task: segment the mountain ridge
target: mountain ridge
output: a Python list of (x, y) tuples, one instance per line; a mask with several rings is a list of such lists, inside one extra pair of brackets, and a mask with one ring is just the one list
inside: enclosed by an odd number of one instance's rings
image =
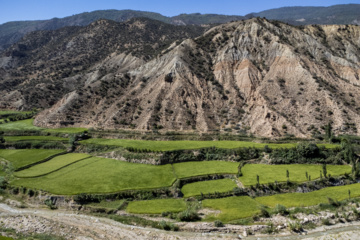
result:
[[(221, 24), (227, 22), (247, 19), (255, 16), (265, 17), (270, 19), (279, 20), (295, 25), (314, 24), (360, 24), (360, 18), (358, 12), (360, 12), (360, 4), (345, 4), (341, 5), (336, 5), (329, 7), (294, 7), (274, 9), (264, 11), (257, 13), (252, 13), (245, 16), (214, 14), (182, 14), (171, 17), (167, 17), (155, 12), (128, 10), (100, 10), (82, 13), (62, 18), (55, 18), (48, 20), (22, 21), (8, 22), (0, 25), (0, 51), (8, 47), (22, 38), (26, 34), (32, 31), (43, 30), (53, 30), (68, 26), (84, 26), (89, 24), (94, 21), (101, 19), (107, 19), (121, 22), (136, 17), (145, 17), (171, 24), (178, 25), (192, 25), (190, 24), (203, 25)], [(313, 9), (322, 9), (322, 14), (320, 20)], [(309, 18), (306, 12), (310, 12), (313, 16)], [(306, 11), (301, 11), (301, 9), (306, 9)], [(288, 13), (291, 8), (291, 14)]]
[[(32, 33), (6, 51), (0, 58), (0, 69), (3, 73), (0, 82), (0, 108), (30, 109), (34, 107), (45, 109), (36, 118), (34, 122), (37, 126), (49, 127), (72, 126), (106, 129), (124, 129), (178, 131), (220, 131), (251, 134), (270, 137), (292, 135), (303, 137), (320, 134), (327, 123), (332, 122), (335, 132), (339, 134), (357, 134), (360, 127), (360, 102), (355, 96), (360, 95), (360, 27), (353, 25), (313, 25), (296, 27), (283, 23), (260, 18), (256, 18), (219, 25), (207, 30), (198, 26), (203, 34), (189, 26), (175, 26), (148, 19), (135, 19), (122, 23), (105, 20), (99, 20), (85, 27), (71, 27), (58, 30)], [(165, 44), (159, 45), (159, 38)], [(182, 35), (182, 41), (176, 41)]]

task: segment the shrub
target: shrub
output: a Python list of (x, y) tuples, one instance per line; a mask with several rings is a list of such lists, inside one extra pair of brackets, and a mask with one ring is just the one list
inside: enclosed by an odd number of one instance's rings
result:
[(263, 206), (262, 206), (260, 210), (261, 211), (260, 214), (261, 216), (266, 218), (270, 217), (270, 214), (267, 209)]
[(290, 223), (288, 224), (290, 231), (298, 232), (303, 230), (302, 224), (298, 221), (297, 221), (293, 223)]
[(178, 231), (179, 229), (180, 228), (176, 225), (172, 223), (167, 222), (163, 220), (163, 222), (162, 220), (159, 224), (161, 229), (168, 231), (172, 230), (173, 231)]
[(324, 218), (320, 221), (322, 221), (322, 224), (327, 226), (331, 225), (331, 224), (328, 218)]
[(283, 215), (283, 216), (288, 214), (289, 212), (286, 208), (285, 206), (278, 204), (277, 204), (274, 209), (274, 213), (276, 214), (280, 214)]
[(58, 208), (53, 204), (53, 203), (51, 199), (47, 199), (44, 201), (45, 205), (46, 205), (51, 209), (53, 210)]
[(214, 226), (217, 227), (224, 227), (224, 224), (219, 220), (215, 220), (214, 222)]
[(180, 221), (184, 221), (189, 222), (200, 220), (200, 218), (197, 212), (193, 210), (188, 209), (184, 211), (179, 213), (177, 217)]

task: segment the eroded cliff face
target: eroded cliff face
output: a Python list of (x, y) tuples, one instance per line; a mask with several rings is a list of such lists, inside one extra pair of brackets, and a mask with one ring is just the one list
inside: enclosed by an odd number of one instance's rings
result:
[[(360, 91), (360, 67), (359, 63), (360, 51), (360, 27), (340, 25), (295, 27), (277, 22), (270, 22), (264, 19), (251, 19), (222, 25), (211, 29), (198, 38), (175, 42), (168, 48), (155, 57), (149, 60), (123, 52), (111, 52), (85, 72), (61, 80), (65, 83), (79, 83), (75, 88), (68, 92), (51, 107), (40, 113), (35, 120), (36, 125), (47, 127), (57, 127), (66, 125), (112, 129), (132, 129), (147, 130), (156, 129), (189, 131), (196, 130), (201, 132), (215, 130), (252, 133), (259, 136), (276, 137), (291, 134), (300, 137), (306, 137), (318, 132), (323, 132), (322, 127), (332, 120), (335, 133), (356, 133), (360, 126), (360, 103), (358, 98)], [(21, 94), (11, 90), (0, 99), (14, 107), (31, 106), (31, 102), (21, 98)]]

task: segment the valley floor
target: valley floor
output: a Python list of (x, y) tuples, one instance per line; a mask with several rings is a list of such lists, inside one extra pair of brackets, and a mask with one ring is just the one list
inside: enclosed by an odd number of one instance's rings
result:
[(169, 240), (174, 239), (270, 239), (300, 239), (313, 240), (317, 239), (321, 240), (330, 239), (360, 239), (360, 222), (353, 222), (333, 225), (331, 226), (322, 226), (301, 235), (286, 232), (276, 235), (263, 235), (243, 236), (244, 226), (232, 225), (227, 225), (218, 232), (200, 233), (196, 232), (197, 227), (209, 223), (191, 223), (193, 226), (193, 232), (168, 232), (151, 228), (147, 228), (125, 225), (109, 219), (82, 214), (76, 211), (58, 210), (54, 211), (38, 208), (19, 209), (4, 204), (0, 204), (0, 226), (3, 228), (13, 228), (19, 233), (41, 233), (54, 234), (62, 237), (66, 239), (88, 240), (93, 239), (165, 239)]

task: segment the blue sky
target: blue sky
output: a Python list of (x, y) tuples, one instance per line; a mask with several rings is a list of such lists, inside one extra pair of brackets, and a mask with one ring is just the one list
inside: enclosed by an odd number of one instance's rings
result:
[(328, 6), (338, 4), (342, 4), (355, 3), (360, 4), (360, 0), (353, 0), (349, 1), (343, 0), (277, 0), (273, 1), (267, 0), (179, 0), (175, 1), (171, 0), (0, 0), (0, 24), (10, 21), (23, 20), (34, 20), (49, 19), (55, 17), (61, 18), (79, 13), (97, 10), (114, 9), (129, 9), (158, 12), (166, 16), (173, 16), (182, 13), (213, 13), (233, 15), (244, 15), (253, 12), (257, 12), (268, 9), (289, 6)]

